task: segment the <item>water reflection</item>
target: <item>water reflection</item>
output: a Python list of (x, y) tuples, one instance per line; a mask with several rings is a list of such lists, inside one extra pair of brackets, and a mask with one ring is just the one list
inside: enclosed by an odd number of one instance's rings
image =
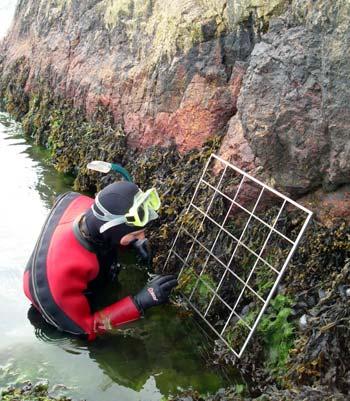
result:
[[(77, 355), (86, 353), (110, 380), (110, 387), (113, 382), (139, 393), (150, 377), (154, 379), (155, 388), (159, 390), (161, 394), (168, 394), (174, 392), (180, 388), (187, 388), (192, 387), (208, 392), (217, 390), (224, 382), (217, 377), (204, 366), (198, 371), (199, 366), (193, 360), (193, 352), (201, 345), (191, 339), (187, 345), (195, 348), (190, 349), (182, 344), (178, 348), (179, 333), (178, 326), (183, 327), (183, 335), (193, 332), (193, 328), (189, 327), (186, 322), (178, 318), (174, 310), (167, 308), (168, 317), (172, 319), (172, 324), (158, 326), (160, 317), (155, 315), (151, 319), (152, 323), (143, 328), (132, 326), (102, 337), (91, 343), (86, 342), (59, 332), (48, 325), (35, 310), (31, 309), (28, 317), (35, 328), (35, 334), (39, 340), (58, 346), (67, 353)], [(172, 343), (172, 348), (163, 345)], [(172, 334), (176, 325), (176, 335)]]
[[(50, 162), (50, 151), (38, 146), (35, 146), (23, 138), (20, 124), (11, 119), (7, 113), (0, 113), (0, 124), (4, 127), (3, 132), (8, 135), (4, 136), (3, 139), (7, 146), (14, 146), (18, 147), (17, 153), (23, 158), (31, 161), (31, 167), (35, 172), (36, 178), (34, 182), (29, 188), (37, 193), (47, 209), (51, 208), (55, 198), (60, 194), (71, 189), (74, 179), (72, 176), (60, 173), (54, 170)], [(9, 166), (14, 163), (14, 161), (10, 161)]]

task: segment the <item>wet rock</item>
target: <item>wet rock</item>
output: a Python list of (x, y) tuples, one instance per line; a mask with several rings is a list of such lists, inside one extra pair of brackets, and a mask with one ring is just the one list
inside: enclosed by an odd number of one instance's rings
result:
[(299, 325), (300, 329), (304, 331), (304, 329), (305, 331), (308, 325), (308, 318), (306, 314), (304, 314), (300, 317), (299, 321)]
[(318, 296), (320, 300), (323, 298), (325, 298), (326, 294), (324, 290), (323, 289), (319, 289), (318, 292)]
[(23, 393), (27, 393), (31, 391), (32, 389), (32, 385), (29, 381), (28, 383), (23, 384), (22, 391)]
[(71, 399), (64, 396), (58, 397), (53, 397), (49, 394), (47, 385), (42, 383), (34, 386), (27, 382), (20, 385), (20, 384), (16, 387), (10, 387), (2, 389), (1, 398), (2, 401), (19, 401), (17, 400), (26, 401), (70, 401)]
[(350, 297), (350, 285), (340, 285), (338, 289), (340, 294), (344, 299), (345, 297), (345, 299)]

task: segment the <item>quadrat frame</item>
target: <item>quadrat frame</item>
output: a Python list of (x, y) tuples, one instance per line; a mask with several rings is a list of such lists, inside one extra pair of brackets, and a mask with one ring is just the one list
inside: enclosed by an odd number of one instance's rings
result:
[[(194, 213), (202, 219), (195, 230), (190, 230), (182, 223), (167, 258), (164, 269), (173, 261), (181, 265), (179, 279), (190, 271), (196, 279), (190, 292), (182, 295), (192, 307), (237, 357), (241, 357), (248, 344), (284, 273), (312, 216), (312, 212), (281, 193), (275, 190), (216, 155), (212, 154), (206, 164), (185, 215)], [(284, 221), (281, 217), (291, 208), (302, 213), (301, 226), (293, 231), (293, 238), (287, 233), (283, 233)], [(253, 277), (262, 268), (274, 277), (266, 294), (262, 294), (254, 285)], [(253, 319), (247, 320), (238, 307), (247, 293), (259, 306)], [(223, 234), (233, 242), (232, 251), (224, 261), (214, 250), (220, 243)], [(208, 319), (213, 303), (220, 303), (227, 313), (219, 328), (217, 322)], [(225, 280), (240, 286), (236, 296), (229, 301), (219, 292)], [(238, 254), (243, 251), (247, 253), (247, 257), (252, 259), (248, 264), (244, 278), (235, 267)], [(234, 346), (227, 339), (228, 330), (235, 330), (238, 326), (243, 327), (245, 333), (238, 346)], [(254, 247), (251, 242), (245, 240), (249, 231), (258, 224), (260, 225), (258, 232), (263, 239), (259, 248)], [(211, 212), (212, 206), (218, 199), (226, 204), (227, 212), (218, 219)], [(230, 230), (227, 223), (235, 215), (244, 216), (244, 223), (239, 231)], [(194, 292), (202, 289), (209, 300), (204, 308), (199, 308), (194, 301)], [(284, 252), (277, 265), (269, 255), (268, 248), (279, 252), (281, 240), (286, 244)], [(195, 273), (190, 262), (196, 249), (200, 250), (205, 256), (203, 263), (197, 263)], [(207, 279), (206, 271), (209, 259), (214, 263), (214, 270), (219, 273), (216, 282)], [(264, 210), (265, 200), (274, 201), (275, 215), (267, 219)], [(214, 229), (214, 238), (210, 244), (203, 229), (207, 221)], [(198, 205), (196, 199), (201, 192), (205, 198), (203, 204)], [(226, 191), (223, 184), (231, 180), (231, 190)], [(201, 239), (201, 235), (205, 237), (205, 245)], [(214, 174), (213, 167), (220, 174)], [(186, 254), (179, 255), (185, 250)], [(182, 240), (185, 234), (186, 241)]]

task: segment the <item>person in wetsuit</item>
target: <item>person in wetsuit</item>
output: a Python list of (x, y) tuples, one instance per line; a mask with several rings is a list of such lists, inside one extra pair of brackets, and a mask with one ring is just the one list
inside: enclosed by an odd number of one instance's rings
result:
[(58, 329), (75, 335), (84, 336), (90, 340), (114, 327), (139, 319), (147, 309), (167, 302), (171, 291), (178, 283), (174, 275), (157, 276), (151, 281), (136, 295), (126, 297), (96, 312), (92, 312), (86, 292), (97, 281), (101, 282), (101, 278), (108, 278), (116, 261), (118, 246), (126, 246), (132, 244), (137, 247), (144, 257), (149, 257), (144, 230), (145, 224), (158, 217), (150, 198), (154, 193), (150, 190), (144, 193), (133, 183), (124, 181), (110, 184), (97, 194), (95, 199), (73, 192), (65, 193), (58, 198), (45, 222), (24, 274), (23, 284), (25, 294), (47, 322)]

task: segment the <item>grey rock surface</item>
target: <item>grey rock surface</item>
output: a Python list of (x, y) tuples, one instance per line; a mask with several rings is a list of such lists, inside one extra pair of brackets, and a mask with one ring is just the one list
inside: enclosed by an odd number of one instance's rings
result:
[(333, 2), (325, 1), (294, 1), (290, 11), (281, 17), (271, 21), (269, 31), (254, 48), (238, 102), (239, 117), (242, 123), (244, 135), (266, 171), (274, 178), (276, 185), (292, 194), (300, 195), (321, 186), (326, 190), (332, 190), (350, 181), (350, 88), (348, 83), (350, 78), (350, 55), (348, 51), (350, 43), (350, 3), (342, 0)]

